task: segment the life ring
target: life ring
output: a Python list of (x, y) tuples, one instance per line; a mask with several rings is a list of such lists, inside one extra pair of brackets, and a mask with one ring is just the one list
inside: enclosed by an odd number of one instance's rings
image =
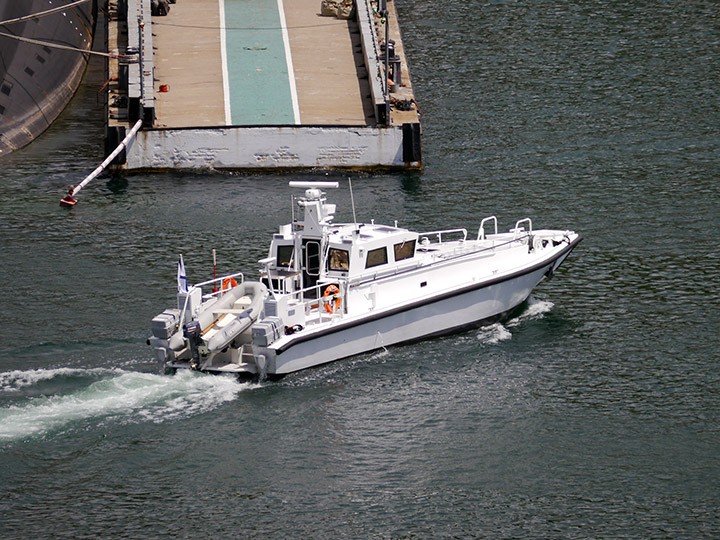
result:
[(339, 290), (337, 286), (331, 283), (325, 290), (323, 297), (328, 297), (332, 295), (334, 296), (334, 299), (324, 303), (325, 310), (329, 313), (333, 313), (338, 310), (341, 302), (339, 295)]
[(227, 278), (223, 281), (221, 289), (223, 291), (229, 290), (237, 286), (237, 282), (234, 278), (230, 277), (232, 278)]

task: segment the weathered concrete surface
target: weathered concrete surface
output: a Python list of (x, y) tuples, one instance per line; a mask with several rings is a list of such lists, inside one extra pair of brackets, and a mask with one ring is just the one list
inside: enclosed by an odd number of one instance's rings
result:
[(175, 169), (216, 168), (256, 168), (375, 167), (380, 165), (402, 167), (403, 132), (401, 128), (351, 127), (288, 127), (230, 127), (211, 129), (156, 130), (141, 131), (128, 150), (128, 168)]

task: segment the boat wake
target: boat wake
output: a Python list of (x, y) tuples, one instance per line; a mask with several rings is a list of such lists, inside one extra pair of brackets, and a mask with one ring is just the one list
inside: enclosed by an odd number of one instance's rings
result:
[(0, 373), (0, 392), (19, 392), (22, 388), (29, 387), (39, 387), (46, 382), (76, 379), (76, 380), (85, 379), (91, 380), (104, 376), (123, 373), (122, 369), (113, 369), (101, 368), (91, 369), (69, 368), (52, 369), (18, 370)]
[(494, 323), (494, 324), (482, 327), (477, 331), (477, 339), (487, 345), (494, 345), (507, 340), (511, 339), (512, 335), (510, 331), (501, 323)]
[(92, 422), (100, 424), (111, 421), (123, 423), (150, 422), (157, 423), (191, 416), (215, 409), (225, 402), (235, 399), (241, 391), (257, 387), (257, 384), (241, 383), (235, 377), (199, 375), (190, 371), (183, 371), (172, 377), (117, 369), (84, 369), (60, 368), (44, 370), (15, 371), (0, 373), (0, 396), (11, 405), (0, 407), (0, 442), (8, 442), (72, 428), (73, 424)]
[(496, 323), (486, 326), (480, 328), (476, 334), (478, 340), (487, 345), (494, 345), (512, 338), (512, 334), (509, 329), (520, 325), (526, 321), (543, 318), (544, 314), (550, 312), (554, 306), (553, 302), (537, 299), (531, 296), (527, 301), (522, 312), (504, 323)]

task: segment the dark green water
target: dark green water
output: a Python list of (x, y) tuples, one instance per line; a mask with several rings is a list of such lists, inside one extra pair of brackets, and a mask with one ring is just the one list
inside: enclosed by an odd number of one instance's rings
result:
[[(543, 284), (520, 316), (502, 325), (350, 359), (271, 383), (250, 385), (219, 377), (161, 376), (145, 343), (151, 317), (174, 301), (176, 257), (182, 251), (191, 281), (201, 281), (211, 272), (209, 249), (217, 248), (221, 272), (242, 268), (252, 275), (275, 227), (289, 219), (288, 176), (212, 174), (137, 175), (91, 183), (72, 212), (57, 207), (67, 185), (83, 178), (101, 161), (98, 66), (59, 123), (29, 148), (0, 162), (2, 186), (0, 292), (0, 538), (515, 538), (692, 539), (720, 537), (720, 255), (720, 187), (720, 12), (715, 2), (428, 2), (398, 1), (418, 101), (423, 111), (425, 171), (420, 174), (358, 175), (353, 182), (359, 219), (396, 220), (411, 228), (477, 227), (482, 216), (497, 214), (504, 229), (528, 214), (536, 227), (574, 228), (586, 237), (551, 282)], [(339, 219), (350, 219), (348, 192), (338, 191)], [(345, 178), (320, 172), (309, 178)]]

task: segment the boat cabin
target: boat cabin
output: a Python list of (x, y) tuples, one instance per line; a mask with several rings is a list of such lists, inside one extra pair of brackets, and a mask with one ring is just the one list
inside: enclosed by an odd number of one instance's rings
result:
[(304, 296), (311, 297), (321, 293), (318, 286), (342, 282), (361, 282), (412, 264), (418, 242), (418, 233), (401, 228), (384, 225), (347, 223), (343, 224), (332, 224), (336, 205), (327, 203), (323, 193), (318, 189), (307, 189), (304, 197), (298, 199), (297, 204), (304, 212), (304, 220), (295, 220), (290, 224), (283, 225), (273, 237), (267, 258), (261, 260), (261, 278), (271, 291), (282, 294), (304, 291)]

